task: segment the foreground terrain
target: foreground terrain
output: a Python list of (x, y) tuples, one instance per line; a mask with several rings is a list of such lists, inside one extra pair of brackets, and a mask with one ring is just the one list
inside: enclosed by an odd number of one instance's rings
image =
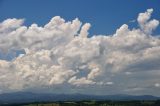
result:
[(71, 102), (73, 101), (63, 102), (39, 102), (31, 103), (15, 104), (0, 104), (0, 106), (160, 106), (160, 100), (155, 100), (157, 101), (77, 101)]

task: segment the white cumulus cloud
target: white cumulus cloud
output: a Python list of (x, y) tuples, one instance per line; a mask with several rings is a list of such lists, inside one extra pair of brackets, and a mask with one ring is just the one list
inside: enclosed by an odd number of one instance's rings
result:
[[(88, 37), (89, 32), (88, 31), (91, 26), (89, 23), (82, 25), (78, 18), (77, 18), (72, 21), (66, 21), (59, 16), (53, 17), (50, 22), (43, 26), (39, 26), (35, 23), (28, 27), (23, 25), (24, 19), (7, 19), (0, 23), (0, 57), (2, 57), (6, 54), (16, 54), (19, 51), (25, 51), (18, 56), (14, 55), (13, 59), (9, 62), (6, 58), (1, 58), (0, 63), (0, 91), (2, 92), (26, 91), (45, 92), (57, 92), (61, 93), (66, 91), (69, 93), (75, 92), (82, 93), (94, 93), (103, 94), (123, 93), (140, 94), (147, 94), (160, 95), (157, 88), (160, 81), (160, 41), (159, 36), (151, 36), (152, 32), (159, 25), (159, 21), (155, 19), (150, 19), (153, 9), (149, 9), (145, 12), (139, 14), (137, 20), (140, 28), (129, 29), (128, 25), (124, 24), (112, 35), (99, 35)], [(136, 88), (144, 88), (140, 90)], [(137, 89), (135, 90), (128, 90), (130, 89)]]

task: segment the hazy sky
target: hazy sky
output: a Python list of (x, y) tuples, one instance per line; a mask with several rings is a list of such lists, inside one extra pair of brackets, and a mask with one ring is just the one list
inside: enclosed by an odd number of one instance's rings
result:
[(138, 0), (130, 1), (126, 0), (122, 1), (112, 0), (100, 0), (102, 1), (94, 0), (79, 1), (72, 0), (68, 1), (56, 0), (50, 1), (52, 0), (22, 0), (1, 0), (0, 3), (0, 69), (0, 93), (22, 91), (56, 93), (73, 93), (94, 94), (103, 95), (112, 94), (153, 95), (160, 96), (160, 35), (160, 30), (159, 25), (160, 15), (159, 0), (145, 1), (147, 0)]

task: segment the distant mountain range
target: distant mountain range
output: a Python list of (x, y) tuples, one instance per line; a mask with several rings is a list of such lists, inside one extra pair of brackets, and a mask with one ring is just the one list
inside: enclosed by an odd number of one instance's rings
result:
[(104, 96), (103, 94), (103, 96), (99, 95), (100, 96), (94, 95), (77, 94), (55, 94), (43, 93), (39, 93), (23, 92), (18, 92), (14, 93), (10, 93), (0, 94), (0, 104), (9, 103), (19, 103), (36, 102), (46, 102), (63, 101), (74, 101), (91, 100), (156, 100), (160, 99), (160, 97), (157, 97), (149, 95), (134, 96), (130, 95), (108, 95)]

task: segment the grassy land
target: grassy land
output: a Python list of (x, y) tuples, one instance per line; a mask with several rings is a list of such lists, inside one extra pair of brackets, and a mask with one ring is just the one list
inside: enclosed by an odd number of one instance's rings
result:
[(66, 102), (43, 102), (23, 104), (6, 104), (0, 105), (1, 106), (160, 106), (160, 100), (156, 100), (158, 101), (80, 101), (74, 102), (70, 101)]

